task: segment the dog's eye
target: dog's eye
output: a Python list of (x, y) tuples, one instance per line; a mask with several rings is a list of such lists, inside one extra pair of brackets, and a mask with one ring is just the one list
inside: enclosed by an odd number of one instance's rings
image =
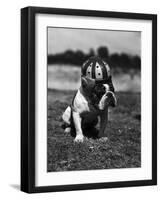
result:
[(106, 89), (104, 85), (101, 85), (101, 89), (105, 91)]

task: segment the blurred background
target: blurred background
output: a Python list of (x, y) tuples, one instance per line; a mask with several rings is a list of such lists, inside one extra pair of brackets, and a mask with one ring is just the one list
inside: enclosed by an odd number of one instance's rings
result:
[(90, 56), (98, 55), (108, 63), (111, 69), (113, 78), (113, 82), (116, 91), (140, 92), (141, 90), (141, 32), (118, 31), (104, 30), (96, 30), (65, 28), (58, 28), (48, 27), (48, 89), (69, 90), (75, 90), (79, 88), (80, 84), (81, 67), (84, 61), (86, 61)]

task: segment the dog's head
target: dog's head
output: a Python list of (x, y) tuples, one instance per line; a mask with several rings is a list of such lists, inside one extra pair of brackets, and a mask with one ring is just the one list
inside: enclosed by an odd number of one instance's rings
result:
[(106, 82), (102, 83), (95, 80), (91, 78), (87, 77), (82, 77), (81, 81), (83, 90), (89, 97), (92, 103), (100, 110), (104, 110), (105, 108), (110, 106), (115, 107), (117, 103), (117, 101), (115, 95), (114, 87), (113, 85), (111, 75)]
[(83, 89), (90, 98), (92, 103), (96, 106), (99, 108), (97, 109), (103, 110), (107, 107), (105, 106), (116, 106), (116, 99), (114, 91), (114, 87), (112, 81), (112, 77), (110, 72), (110, 68), (108, 64), (99, 57), (98, 56), (94, 56), (90, 58), (83, 64), (81, 71), (82, 73), (82, 87)]

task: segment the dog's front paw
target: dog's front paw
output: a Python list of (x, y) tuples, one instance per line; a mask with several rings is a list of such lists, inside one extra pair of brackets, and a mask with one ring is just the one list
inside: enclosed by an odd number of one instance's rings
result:
[(77, 135), (75, 139), (74, 138), (74, 142), (80, 143), (78, 142), (83, 142), (84, 138), (84, 136), (82, 135)]
[(71, 132), (71, 128), (70, 127), (66, 127), (68, 128), (65, 128), (64, 132), (66, 133), (64, 134), (69, 134)]

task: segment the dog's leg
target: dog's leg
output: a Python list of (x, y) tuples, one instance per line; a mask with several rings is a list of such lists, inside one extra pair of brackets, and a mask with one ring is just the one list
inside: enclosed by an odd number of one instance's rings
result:
[(108, 108), (106, 109), (101, 113), (100, 118), (100, 126), (99, 137), (108, 137), (108, 134), (106, 128), (107, 128), (108, 118)]
[(71, 121), (71, 108), (69, 105), (64, 112), (62, 116), (63, 121), (67, 124), (70, 125)]
[(71, 131), (71, 127), (66, 127), (68, 128), (65, 128), (64, 132), (67, 134), (69, 134)]
[(72, 113), (71, 108), (69, 105), (64, 112), (62, 116), (63, 122), (64, 120), (64, 124), (65, 128), (64, 126), (64, 131), (67, 135), (68, 134), (71, 132), (71, 111)]
[(75, 127), (76, 132), (76, 136), (74, 141), (77, 142), (83, 142), (84, 137), (83, 134), (81, 126), (81, 122), (82, 120), (79, 114), (80, 113), (74, 112), (73, 113), (73, 119)]

